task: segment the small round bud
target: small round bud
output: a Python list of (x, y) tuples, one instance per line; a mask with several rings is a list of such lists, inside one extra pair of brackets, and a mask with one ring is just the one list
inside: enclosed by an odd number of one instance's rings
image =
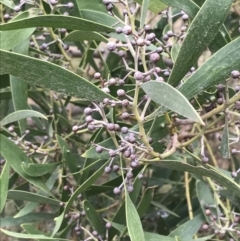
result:
[(208, 163), (209, 159), (205, 156), (203, 157), (202, 158), (202, 162), (204, 163)]
[(135, 161), (134, 161), (130, 163), (130, 165), (133, 169), (134, 168), (138, 167), (138, 163)]
[(105, 167), (105, 170), (104, 168), (105, 173), (109, 174), (110, 172), (111, 174), (111, 168), (112, 167), (109, 166)]
[(210, 209), (206, 209), (205, 212), (206, 215), (209, 216), (211, 215), (211, 210)]
[(166, 35), (162, 35), (164, 36), (162, 37), (164, 41), (168, 41), (169, 38), (168, 35), (164, 34)]
[(117, 27), (115, 30), (117, 34), (121, 34), (122, 32), (122, 28), (121, 27)]
[(101, 152), (102, 154), (103, 148), (101, 146), (97, 146), (95, 150), (96, 150), (96, 152), (100, 154)]
[(65, 185), (63, 188), (65, 191), (69, 189), (68, 185)]
[(62, 208), (64, 206), (64, 202), (60, 202), (59, 204)]
[(129, 142), (131, 143), (135, 143), (136, 142), (136, 138), (135, 137), (130, 135), (129, 138)]
[(118, 84), (117, 83), (116, 79), (112, 78), (110, 80), (109, 78), (108, 84), (111, 86)]
[(182, 33), (186, 31), (187, 27), (186, 26), (182, 26), (184, 27), (181, 27), (181, 31)]
[(106, 8), (108, 11), (112, 11), (114, 6), (113, 7), (113, 3), (112, 5), (111, 3), (107, 5)]
[(121, 49), (118, 53), (119, 57), (124, 58), (126, 56), (126, 52), (122, 50)]
[(110, 131), (114, 131), (115, 130), (115, 126), (114, 123), (111, 123), (107, 124), (107, 129)]
[(10, 126), (9, 128), (8, 126), (8, 131), (10, 132), (14, 132), (14, 126)]
[(130, 193), (134, 191), (134, 187), (132, 186), (128, 186), (127, 189), (128, 192)]
[(104, 98), (103, 103), (103, 104), (107, 104), (106, 105), (110, 103), (108, 98)]
[(169, 37), (173, 37), (174, 34), (171, 30), (167, 32), (167, 36)]
[(132, 46), (136, 46), (136, 44), (137, 44), (135, 40), (131, 40), (131, 42)]
[(72, 127), (72, 131), (75, 132), (79, 131), (78, 130), (78, 126), (76, 125)]
[(47, 43), (43, 43), (41, 46), (41, 49), (44, 50), (48, 48), (48, 47)]
[(118, 97), (122, 97), (125, 96), (125, 91), (122, 89), (118, 89), (117, 92)]
[(114, 150), (110, 150), (108, 153), (110, 157), (115, 157), (117, 155), (115, 151)]
[(160, 82), (164, 82), (164, 81), (163, 77), (159, 76), (161, 77), (158, 77), (157, 76), (156, 81)]
[(132, 29), (129, 25), (125, 25), (122, 29), (122, 33), (126, 35), (128, 35), (132, 34)]
[(146, 46), (150, 46), (151, 45), (151, 41), (147, 40), (145, 40), (145, 42)]
[(131, 153), (129, 150), (125, 150), (127, 151), (124, 151), (124, 155), (126, 158), (130, 157)]
[(209, 227), (209, 225), (207, 224), (203, 224), (202, 227), (202, 229), (207, 230)]
[(234, 91), (238, 93), (240, 90), (240, 86), (238, 85), (237, 86), (236, 85), (234, 89), (236, 90)]
[(150, 54), (150, 61), (154, 63), (158, 62), (160, 58), (160, 55), (157, 53), (154, 53)]
[(21, 6), (16, 5), (14, 8), (14, 11), (17, 12), (21, 11)]
[(157, 47), (156, 52), (158, 53), (162, 53), (163, 52), (163, 48), (161, 47)]
[(56, 0), (50, 0), (50, 4), (54, 6), (55, 5), (59, 2)]
[(150, 136), (148, 139), (149, 144), (152, 144), (153, 142), (153, 140)]
[(110, 4), (112, 2), (109, 0), (103, 0), (103, 4), (106, 5)]
[(107, 228), (105, 229), (110, 229), (112, 226), (112, 224), (108, 222), (109, 223), (106, 223), (105, 227)]
[(183, 14), (182, 17), (183, 21), (187, 21), (189, 18), (190, 17), (186, 14)]
[(127, 112), (123, 112), (121, 115), (121, 118), (124, 120), (128, 120), (130, 116), (131, 115)]
[(223, 103), (223, 98), (218, 98), (217, 103), (220, 105), (224, 104)]
[(6, 13), (7, 14), (4, 14), (3, 18), (5, 19), (3, 20), (7, 20), (10, 19), (10, 15)]
[(169, 71), (165, 71), (163, 74), (165, 75), (163, 76), (169, 77), (170, 73)]
[(69, 50), (69, 45), (65, 44), (63, 46), (64, 50)]
[(144, 46), (145, 44), (145, 43), (144, 39), (140, 38), (138, 38), (136, 42), (138, 46)]
[(66, 30), (68, 29), (63, 28), (59, 29), (59, 32), (63, 34), (64, 34), (68, 31)]
[(153, 33), (149, 33), (147, 36), (147, 40), (152, 42), (156, 37), (157, 36)]
[(86, 215), (85, 211), (82, 211), (81, 213), (81, 217), (82, 215), (83, 217)]
[(115, 131), (119, 131), (120, 130), (120, 126), (118, 124), (114, 124), (114, 129)]
[(114, 51), (116, 48), (117, 47), (115, 42), (108, 42), (107, 47), (108, 50), (110, 51)]
[(121, 189), (119, 187), (115, 187), (113, 190), (114, 194), (116, 194), (116, 195), (121, 193)]
[(143, 73), (139, 71), (136, 71), (134, 74), (135, 81), (136, 80), (141, 81), (144, 77)]
[(193, 72), (196, 70), (195, 67), (191, 67), (190, 71)]
[(122, 100), (121, 104), (123, 105), (121, 106), (127, 107), (129, 105), (129, 101), (127, 99), (123, 99), (125, 100)]
[(89, 131), (94, 131), (96, 128), (94, 125), (90, 124), (87, 126)]
[(220, 84), (216, 86), (218, 91), (223, 91), (225, 88), (226, 87), (222, 84)]
[(85, 120), (87, 123), (91, 123), (93, 121), (93, 117), (89, 115), (87, 116), (86, 116)]
[(233, 70), (231, 73), (231, 77), (234, 79), (238, 79), (240, 76), (240, 72), (236, 70)]
[(103, 89), (102, 87), (102, 91), (106, 93), (110, 93), (110, 89), (108, 87), (104, 87)]
[(120, 168), (118, 165), (114, 165), (113, 167), (113, 171), (116, 172), (117, 172), (121, 169)]
[(141, 174), (138, 174), (138, 179), (141, 179), (139, 180), (143, 179), (143, 174), (139, 173)]
[(231, 172), (231, 176), (234, 178), (238, 177), (237, 176), (237, 172)]
[(98, 232), (94, 230), (92, 233), (92, 235), (96, 237), (98, 234)]
[(100, 79), (101, 78), (101, 74), (98, 72), (97, 71), (94, 75), (95, 80), (96, 79)]
[(82, 197), (82, 194), (80, 194), (76, 197), (79, 199), (83, 198)]
[(152, 29), (151, 28), (149, 25), (145, 25), (144, 27), (144, 31), (147, 32), (148, 32)]
[(91, 108), (88, 107), (84, 109), (84, 114), (87, 115), (91, 115), (93, 111)]
[(130, 170), (126, 175), (127, 179), (129, 179), (133, 178), (133, 174)]
[(69, 10), (70, 9), (74, 8), (74, 4), (72, 2), (68, 2), (67, 7), (68, 5)]
[(232, 149), (231, 152), (233, 155), (238, 153), (237, 149)]
[(119, 79), (118, 81), (118, 85), (124, 85), (125, 83), (126, 82), (122, 79)]

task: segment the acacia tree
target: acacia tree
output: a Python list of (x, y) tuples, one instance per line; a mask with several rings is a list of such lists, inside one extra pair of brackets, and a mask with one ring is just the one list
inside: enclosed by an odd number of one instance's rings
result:
[(229, 0), (130, 0), (75, 0), (71, 2), (52, 0), (26, 0), (20, 1), (0, 0), (1, 25), (0, 74), (0, 100), (1, 107), (0, 138), (1, 168), (0, 185), (1, 235), (9, 240), (27, 239), (42, 240), (130, 240), (134, 241), (153, 240), (163, 241), (218, 240), (239, 240), (240, 234), (240, 165), (239, 161), (240, 145), (240, 96), (239, 92), (240, 68), (240, 2)]

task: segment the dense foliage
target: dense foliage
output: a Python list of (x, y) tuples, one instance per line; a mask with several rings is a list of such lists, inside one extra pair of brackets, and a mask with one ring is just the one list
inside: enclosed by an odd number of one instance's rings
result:
[(0, 0), (1, 23), (0, 28), (0, 166), (0, 215), (1, 240), (99, 240), (164, 241), (219, 240), (236, 241), (240, 239), (240, 64), (240, 0), (74, 0), (70, 2), (62, 0)]

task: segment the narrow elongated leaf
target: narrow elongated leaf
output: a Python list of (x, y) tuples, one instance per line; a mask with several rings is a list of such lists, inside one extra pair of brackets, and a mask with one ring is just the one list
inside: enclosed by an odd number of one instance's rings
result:
[(34, 177), (40, 177), (48, 173), (53, 172), (56, 168), (57, 166), (61, 164), (61, 162), (56, 162), (58, 163), (48, 163), (44, 164), (36, 163), (22, 163), (21, 166), (24, 172), (28, 175)]
[(110, 32), (114, 30), (111, 27), (105, 26), (96, 22), (93, 22), (85, 19), (68, 16), (60, 15), (43, 15), (41, 16), (32, 16), (28, 18), (12, 21), (5, 24), (0, 25), (0, 30), (10, 30), (23, 29), (35, 27), (45, 27), (60, 28), (64, 28), (72, 30), (94, 31), (103, 32)]
[(21, 43), (29, 37), (35, 30), (35, 28), (27, 28), (29, 29), (19, 30), (14, 30), (4, 31), (0, 31), (0, 40), (1, 38), (0, 45), (0, 49), (9, 50), (13, 49), (16, 46)]
[(201, 8), (191, 24), (186, 36), (180, 49), (174, 66), (169, 79), (169, 83), (174, 86), (177, 86), (181, 80), (193, 65), (198, 58), (201, 54), (211, 43), (214, 39), (216, 35), (228, 14), (233, 0), (220, 0), (216, 2), (215, 0), (206, 0), (206, 1)]
[(240, 69), (240, 36), (238, 38), (231, 42), (221, 49), (216, 53), (207, 61), (199, 68), (196, 71), (180, 88), (179, 91), (185, 95), (189, 99), (211, 86), (215, 85), (224, 81), (230, 76), (232, 70), (236, 69)]
[(76, 41), (91, 40), (91, 41), (93, 40), (105, 42), (107, 43), (108, 41), (108, 39), (104, 37), (104, 36), (97, 32), (88, 31), (84, 31), (76, 30), (78, 31), (73, 31), (66, 36), (63, 40), (64, 41)]
[(161, 209), (170, 214), (174, 216), (179, 217), (176, 213), (173, 212), (163, 205), (162, 204), (155, 201), (152, 201), (151, 204)]
[(168, 235), (171, 237), (173, 237), (177, 236), (182, 239), (185, 240), (190, 240), (198, 231), (203, 223), (204, 223), (205, 219), (203, 214), (196, 215), (193, 219), (188, 221), (183, 224), (182, 224)]
[(185, 171), (198, 174), (202, 176), (210, 177), (211, 178), (224, 187), (232, 191), (236, 196), (240, 197), (240, 185), (239, 185), (231, 178), (227, 176), (213, 167), (209, 165), (206, 165), (206, 167), (200, 166), (194, 166), (180, 161), (166, 160), (162, 160), (160, 161), (150, 161), (149, 163), (153, 164), (154, 165), (163, 167), (175, 170), (181, 171)]
[(39, 194), (27, 192), (26, 191), (14, 190), (9, 190), (7, 197), (8, 199), (19, 200), (27, 201), (32, 202), (41, 203), (45, 203), (55, 205), (59, 205), (59, 201), (55, 199), (53, 199), (43, 196)]
[(143, 0), (142, 6), (141, 9), (141, 13), (140, 24), (140, 28), (143, 28), (144, 24), (146, 20), (146, 17), (149, 4), (150, 0)]
[[(164, 1), (160, 0), (150, 0), (149, 7), (148, 5), (149, 10), (150, 10), (155, 13), (158, 13), (167, 8), (167, 5), (162, 2)], [(136, 2), (142, 5), (144, 0), (134, 0), (134, 2)]]
[(31, 117), (35, 117), (42, 118), (47, 120), (47, 119), (44, 115), (39, 112), (31, 110), (18, 110), (20, 111), (16, 111), (10, 114), (3, 119), (0, 123), (1, 126), (3, 126), (16, 121), (20, 121), (19, 120)]
[(99, 216), (95, 210), (95, 209), (92, 205), (88, 200), (85, 200), (83, 204), (83, 207), (85, 211), (87, 217), (92, 226), (99, 234), (103, 235), (105, 232), (105, 228), (102, 220)]
[(126, 217), (128, 232), (131, 239), (131, 241), (145, 241), (143, 230), (142, 226), (141, 221), (138, 214), (136, 209), (129, 196), (127, 192), (128, 191), (125, 191), (126, 209)]
[(9, 227), (18, 226), (24, 223), (29, 223), (40, 222), (44, 220), (49, 220), (53, 219), (56, 215), (57, 214), (49, 213), (39, 213), (33, 212), (35, 213), (30, 213), (27, 215), (23, 215), (25, 216), (14, 218), (16, 217), (9, 217), (1, 218), (0, 227), (8, 228)]
[(147, 188), (144, 192), (143, 196), (140, 202), (139, 203), (137, 210), (140, 217), (141, 217), (145, 214), (151, 203), (153, 195), (154, 187), (149, 187), (151, 188)]
[(23, 151), (13, 142), (3, 135), (0, 135), (0, 143), (1, 149), (0, 147), (0, 152), (5, 159), (18, 174), (31, 183), (37, 187), (51, 195), (51, 194), (45, 184), (39, 178), (35, 177), (31, 177), (26, 174), (22, 169), (21, 164), (23, 162), (27, 163), (31, 163), (29, 159)]
[[(98, 88), (91, 83), (77, 75), (73, 73), (54, 64), (44, 61), (30, 57), (6, 51), (0, 50), (0, 72), (8, 73), (12, 75), (20, 77), (29, 83), (37, 85), (72, 96), (93, 100), (100, 101), (107, 97), (112, 99), (114, 98), (106, 94)], [(28, 67), (31, 66), (31, 68)]]
[(0, 229), (1, 231), (11, 237), (13, 237), (21, 239), (31, 239), (46, 240), (50, 240), (67, 241), (71, 241), (68, 239), (54, 238), (48, 237), (44, 235), (38, 234), (30, 234), (18, 233), (2, 229)]
[(224, 158), (230, 158), (229, 142), (229, 137), (228, 124), (226, 121), (224, 128), (221, 141), (220, 150), (221, 156)]
[(7, 0), (0, 0), (0, 3), (12, 9), (14, 9), (15, 5), (13, 1)]
[(102, 174), (106, 165), (109, 163), (107, 162), (102, 166), (92, 175), (84, 182), (83, 182), (81, 186), (79, 186), (76, 190), (71, 196), (71, 197), (68, 201), (66, 206), (64, 210), (64, 212), (62, 212), (62, 214), (55, 219), (56, 223), (56, 224), (53, 231), (52, 236), (54, 236), (58, 231), (61, 226), (62, 222), (63, 222), (64, 216), (66, 213), (70, 208), (72, 204), (76, 199), (78, 195), (84, 191), (96, 181)]
[[(28, 83), (25, 82), (20, 80), (19, 78), (14, 76), (10, 76), (10, 82), (12, 98), (15, 111), (24, 110), (28, 109)], [(15, 52), (26, 55), (28, 54), (29, 44), (29, 39), (25, 41), (24, 41), (13, 49), (13, 52)], [(18, 121), (19, 123), (19, 127), (22, 134), (24, 133), (27, 128), (27, 120), (25, 119), (23, 119)]]
[(8, 162), (6, 162), (2, 170), (2, 172), (0, 176), (0, 213), (1, 213), (5, 205), (5, 201), (6, 203), (8, 189), (9, 177), (10, 166)]
[(157, 103), (164, 106), (177, 113), (183, 116), (191, 119), (195, 121), (204, 125), (203, 120), (202, 122), (201, 118), (193, 107), (185, 97), (177, 90), (168, 84), (164, 82), (159, 82), (152, 81), (142, 84), (142, 88), (151, 99)]

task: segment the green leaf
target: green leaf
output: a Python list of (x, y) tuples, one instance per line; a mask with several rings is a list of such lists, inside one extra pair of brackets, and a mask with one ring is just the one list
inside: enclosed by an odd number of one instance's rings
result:
[(145, 214), (149, 207), (151, 203), (153, 196), (154, 187), (148, 187), (144, 192), (143, 196), (137, 208), (138, 213), (141, 218), (144, 214)]
[(62, 162), (57, 162), (55, 163), (48, 163), (44, 164), (38, 163), (21, 163), (21, 166), (24, 172), (28, 175), (34, 177), (40, 177), (46, 174), (54, 171), (58, 165), (62, 164)]
[(29, 163), (31, 163), (29, 159), (26, 155), (19, 147), (6, 137), (2, 135), (0, 135), (0, 143), (1, 149), (0, 147), (0, 152), (4, 158), (18, 174), (31, 183), (42, 190), (51, 195), (52, 195), (44, 183), (37, 177), (31, 177), (29, 176), (22, 170), (21, 165), (22, 162)]
[(179, 217), (178, 215), (170, 210), (165, 206), (160, 203), (156, 202), (157, 201), (152, 201), (151, 204), (161, 209), (174, 216)]
[(204, 223), (205, 219), (203, 215), (204, 214), (200, 214), (196, 216), (193, 219), (186, 222), (182, 224), (169, 234), (170, 237), (174, 237), (177, 236), (182, 239), (185, 240), (190, 240), (198, 231), (203, 223)]
[(95, 210), (95, 209), (92, 205), (88, 200), (85, 200), (83, 203), (83, 207), (85, 211), (87, 218), (89, 221), (91, 225), (99, 234), (103, 235), (105, 232), (105, 228), (102, 220), (99, 216)]
[(21, 239), (30, 239), (47, 240), (52, 240), (67, 241), (71, 241), (68, 239), (54, 238), (48, 237), (44, 235), (36, 234), (30, 234), (18, 233), (2, 229), (0, 229), (1, 231), (11, 237), (13, 237)]
[(76, 30), (78, 31), (73, 31), (66, 36), (63, 40), (64, 42), (69, 41), (78, 41), (91, 40), (106, 42), (107, 44), (108, 40), (108, 39), (104, 37), (104, 36), (97, 32), (88, 31), (84, 31)]
[(199, 175), (209, 177), (216, 181), (217, 183), (230, 190), (236, 194), (236, 196), (240, 197), (240, 185), (239, 185), (232, 180), (232, 178), (230, 178), (213, 167), (207, 164), (206, 167), (202, 166), (194, 166), (180, 161), (172, 160), (163, 160), (159, 161), (152, 161), (146, 162), (153, 165), (154, 165), (171, 169), (181, 171), (187, 171), (187, 172), (199, 174)]
[(61, 226), (62, 223), (65, 215), (67, 212), (71, 207), (73, 202), (76, 200), (77, 196), (83, 192), (89, 187), (101, 176), (104, 171), (105, 166), (109, 163), (107, 162), (97, 170), (84, 182), (79, 186), (71, 196), (71, 197), (68, 201), (64, 210), (64, 212), (62, 212), (62, 214), (55, 219), (56, 223), (55, 227), (53, 231), (52, 236), (54, 236), (58, 231)]
[(189, 99), (193, 97), (211, 86), (215, 85), (224, 81), (230, 76), (232, 70), (240, 68), (240, 57), (239, 53), (240, 49), (240, 37), (234, 40), (221, 49), (216, 53), (209, 59), (199, 68), (196, 71), (178, 90), (185, 95)]
[(32, 34), (35, 30), (35, 28), (27, 28), (29, 29), (21, 30), (16, 30), (4, 31), (0, 31), (0, 40), (1, 38), (0, 45), (0, 49), (6, 50), (10, 50), (14, 48), (16, 46), (24, 41), (30, 36), (32, 35)]
[(70, 16), (58, 15), (43, 15), (41, 16), (32, 16), (18, 20), (13, 21), (0, 25), (0, 30), (10, 30), (23, 29), (35, 27), (42, 27), (61, 28), (65, 28), (71, 30), (95, 31), (102, 32), (112, 32), (113, 30), (110, 26), (105, 26), (96, 22), (94, 22), (84, 19)]
[(230, 158), (229, 142), (229, 135), (228, 126), (228, 122), (226, 122), (224, 127), (221, 141), (220, 150), (221, 156), (224, 158)]
[(31, 202), (41, 203), (45, 204), (59, 205), (59, 201), (56, 199), (49, 198), (41, 195), (40, 194), (32, 193), (24, 191), (16, 190), (9, 190), (8, 193), (7, 197), (8, 199), (17, 200), (21, 200)]
[[(14, 109), (15, 111), (24, 110), (28, 109), (28, 84), (17, 77), (13, 76), (10, 76), (10, 81), (11, 91)], [(29, 39), (24, 41), (19, 45), (17, 46), (13, 49), (13, 52), (15, 52), (26, 55), (28, 54), (29, 44)], [(21, 133), (22, 134), (24, 133), (27, 128), (27, 120), (25, 119), (21, 119), (23, 120), (19, 120), (19, 125)]]
[(13, 1), (7, 0), (0, 0), (0, 3), (10, 8), (10, 9), (14, 9), (15, 5), (16, 6)]
[(205, 49), (210, 45), (220, 28), (227, 16), (233, 0), (220, 0), (216, 2), (215, 0), (207, 0), (203, 5), (194, 19), (188, 30), (187, 34), (180, 49), (175, 63), (168, 81), (172, 86), (177, 86), (182, 79), (194, 64)]
[(205, 125), (204, 124), (200, 116), (186, 98), (177, 90), (170, 85), (164, 82), (159, 82), (152, 81), (142, 84), (142, 88), (151, 99), (157, 103), (164, 106), (177, 113), (183, 116), (191, 119), (203, 125)]
[[(163, 10), (167, 8), (167, 5), (164, 4), (162, 0), (161, 1), (159, 0), (150, 0), (150, 2), (148, 8), (151, 11), (155, 13), (158, 13)], [(134, 0), (134, 2), (136, 2), (140, 4), (142, 4), (144, 0)]]
[(2, 172), (0, 176), (0, 213), (2, 213), (2, 211), (4, 208), (6, 202), (8, 189), (9, 178), (10, 166), (8, 163), (9, 162), (6, 162), (2, 170)]
[(0, 227), (4, 227), (6, 228), (16, 226), (18, 226), (24, 223), (29, 223), (40, 222), (44, 220), (44, 221), (48, 220), (52, 220), (56, 215), (57, 214), (49, 213), (38, 213), (34, 212), (24, 216), (15, 218), (16, 217), (9, 217), (1, 218)]
[[(0, 50), (0, 71), (16, 76), (20, 77), (29, 83), (37, 85), (72, 96), (98, 101), (100, 101), (106, 98), (114, 98), (106, 94), (98, 88), (88, 81), (73, 73), (61, 67), (51, 63), (37, 59), (6, 51)], [(31, 68), (28, 67), (31, 66)], [(58, 77), (61, 76), (61, 78)]]
[(20, 110), (12, 113), (7, 116), (0, 122), (0, 126), (3, 126), (13, 122), (21, 120), (27, 118), (31, 117), (35, 117), (42, 118), (47, 120), (47, 119), (44, 115), (39, 112), (31, 110)]
[(180, 48), (181, 47), (179, 43), (178, 42), (174, 44), (171, 49), (171, 58), (174, 64), (176, 62), (177, 56), (179, 52)]
[(143, 230), (142, 226), (141, 221), (138, 214), (136, 209), (129, 196), (129, 195), (125, 189), (125, 193), (126, 207), (125, 205), (126, 211), (126, 219), (128, 231), (131, 241), (145, 241)]
[[(196, 183), (196, 191), (197, 195), (201, 208), (206, 220), (210, 223), (211, 223), (211, 217), (207, 216), (205, 210), (205, 205), (216, 205), (215, 200), (214, 202), (214, 197), (211, 190), (210, 191), (209, 185), (208, 185), (202, 181), (199, 181), (199, 179)], [(218, 215), (218, 213), (217, 209), (213, 208), (211, 208), (211, 215)]]
[(140, 24), (140, 28), (143, 28), (144, 24), (145, 24), (147, 12), (150, 0), (143, 0), (142, 6), (141, 9), (141, 13)]

